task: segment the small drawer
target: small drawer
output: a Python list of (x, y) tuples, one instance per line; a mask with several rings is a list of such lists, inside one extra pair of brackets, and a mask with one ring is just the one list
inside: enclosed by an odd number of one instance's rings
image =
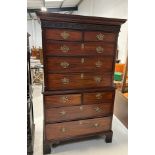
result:
[(45, 136), (46, 140), (57, 140), (70, 139), (78, 136), (87, 135), (95, 133), (99, 133), (110, 130), (111, 128), (112, 117), (106, 117), (102, 118), (97, 118), (93, 119), (83, 120), (68, 122), (61, 123), (55, 124), (46, 124), (45, 127)]
[(83, 96), (83, 104), (98, 104), (96, 103), (100, 104), (99, 103), (109, 102), (113, 102), (114, 94), (114, 92), (98, 92), (94, 93), (84, 93)]
[(76, 120), (86, 118), (92, 118), (102, 116), (107, 116), (112, 115), (113, 109), (113, 104), (111, 103), (105, 103), (103, 104), (98, 104), (86, 105), (76, 106), (64, 107), (56, 108), (46, 109), (45, 112), (45, 119), (46, 123), (63, 122), (63, 121)]
[(74, 41), (81, 41), (82, 39), (82, 32), (78, 31), (71, 30), (61, 29), (46, 29), (45, 34), (45, 38), (48, 39), (55, 40), (59, 40)]
[(87, 31), (89, 32), (84, 32), (84, 41), (102, 41), (111, 42), (115, 42), (116, 40), (117, 35), (113, 33), (107, 33), (100, 31), (90, 31), (92, 32)]
[(48, 96), (46, 95), (44, 96), (44, 100), (45, 108), (51, 108), (56, 107), (67, 106), (80, 105), (81, 103), (81, 94), (68, 94), (66, 95), (48, 95)]
[(114, 55), (115, 51), (115, 47), (114, 44), (110, 43), (98, 43), (91, 42), (87, 43), (84, 43), (84, 49), (85, 53), (91, 54), (102, 55), (100, 54), (105, 55)]
[(57, 90), (74, 89), (92, 88), (96, 87), (97, 88), (103, 87), (107, 87), (112, 86), (112, 76), (114, 76), (110, 73), (91, 73), (65, 73), (63, 74), (48, 74), (47, 77), (47, 87), (46, 85), (47, 90)]
[(81, 50), (81, 43), (78, 43), (74, 42), (76, 43), (71, 42), (73, 43), (65, 42), (52, 42), (54, 41), (46, 43), (46, 55), (73, 55), (82, 53)]
[(47, 64), (48, 72), (57, 72), (61, 73), (70, 72), (96, 72), (94, 71), (103, 72), (112, 72), (113, 57), (109, 57), (111, 56), (107, 57), (48, 57), (47, 60)]

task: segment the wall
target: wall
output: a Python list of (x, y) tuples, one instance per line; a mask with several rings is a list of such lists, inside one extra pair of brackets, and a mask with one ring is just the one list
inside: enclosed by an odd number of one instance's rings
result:
[[(117, 18), (123, 18), (127, 19), (128, 7), (128, 1), (126, 0), (84, 0), (80, 5), (78, 9), (78, 11), (74, 12), (74, 14), (83, 15), (91, 16), (95, 16)], [(125, 63), (127, 55), (127, 36), (128, 28), (128, 24), (126, 21), (126, 23), (122, 25), (121, 30), (119, 34), (118, 42), (119, 56), (118, 56), (122, 63)]]
[(38, 48), (39, 46), (42, 47), (42, 43), (41, 30), (41, 26), (38, 22), (37, 20), (27, 20), (27, 32), (32, 36), (29, 37), (30, 47), (30, 49), (33, 45), (34, 46)]
[[(80, 5), (78, 9), (79, 10), (73, 13), (74, 14), (84, 15), (91, 16), (95, 16), (117, 18), (123, 18), (127, 19), (128, 1), (126, 0), (84, 0)], [(28, 20), (27, 25), (27, 29), (31, 36), (30, 39), (30, 47), (34, 46), (39, 47), (39, 46), (42, 47), (41, 29), (41, 25), (39, 24), (37, 20)], [(125, 63), (127, 54), (127, 38), (128, 26), (127, 22), (122, 25), (120, 34), (119, 32), (118, 45), (119, 54), (118, 56), (122, 63)]]

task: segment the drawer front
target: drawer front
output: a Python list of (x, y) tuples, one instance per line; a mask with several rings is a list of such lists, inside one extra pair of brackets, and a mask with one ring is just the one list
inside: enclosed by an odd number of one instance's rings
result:
[(113, 102), (114, 92), (98, 92), (94, 93), (84, 93), (83, 96), (83, 104), (98, 104), (106, 102)]
[(95, 133), (98, 133), (110, 130), (111, 129), (111, 125), (112, 117), (105, 117), (103, 118), (99, 118), (84, 120), (75, 121), (71, 122), (68, 122), (56, 124), (47, 124), (45, 127), (45, 133), (46, 140), (58, 140), (69, 139), (78, 136), (87, 135)]
[(70, 55), (75, 54), (82, 53), (81, 50), (81, 43), (77, 43), (61, 42), (48, 42), (46, 45), (46, 54), (49, 55)]
[(47, 77), (47, 86), (46, 86), (48, 90), (53, 90), (60, 89), (58, 90), (69, 89), (73, 89), (88, 88), (101, 87), (112, 86), (112, 75), (110, 74), (101, 74), (83, 73), (77, 73), (73, 74), (74, 73), (70, 74), (48, 74)]
[(44, 96), (44, 102), (45, 100), (44, 104), (46, 105), (44, 105), (46, 109), (47, 108), (58, 107), (65, 106), (80, 105), (81, 103), (81, 94), (71, 94), (69, 95), (52, 95)]
[(65, 121), (76, 120), (86, 118), (91, 118), (95, 117), (104, 116), (112, 115), (113, 109), (113, 104), (111, 103), (103, 103), (105, 104), (100, 104), (86, 105), (76, 106), (64, 107), (48, 109), (45, 110), (45, 117), (46, 123), (62, 122)]
[(112, 71), (113, 57), (81, 57), (77, 58), (73, 57), (49, 57), (48, 56), (47, 61), (48, 72), (81, 72), (91, 72), (98, 71), (103, 72), (105, 71), (110, 72)]
[(84, 43), (84, 48), (85, 52), (89, 54), (89, 53), (100, 54), (110, 55), (114, 55), (115, 50), (114, 46), (115, 48), (114, 44), (110, 43), (98, 43), (90, 42), (88, 43)]
[(48, 41), (48, 43), (46, 43), (46, 54), (49, 55), (114, 55), (115, 48), (114, 44), (110, 43), (104, 44), (106, 43), (96, 43), (92, 42), (86, 43), (80, 43), (58, 42)]
[(73, 30), (59, 29), (46, 29), (45, 36), (46, 39), (59, 40), (74, 41), (81, 41), (82, 39), (82, 32)]
[(84, 41), (104, 41), (111, 42), (115, 42), (116, 40), (117, 35), (113, 33), (107, 33), (99, 31), (95, 31), (91, 32), (85, 32), (84, 35)]

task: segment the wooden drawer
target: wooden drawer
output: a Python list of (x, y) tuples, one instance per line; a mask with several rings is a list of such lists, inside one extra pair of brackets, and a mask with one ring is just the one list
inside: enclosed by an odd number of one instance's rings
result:
[(49, 96), (45, 95), (44, 98), (44, 104), (45, 108), (59, 107), (64, 106), (80, 105), (81, 103), (81, 94), (71, 94), (67, 95), (47, 95)]
[(46, 45), (46, 54), (49, 55), (71, 55), (82, 53), (81, 50), (82, 50), (81, 47), (81, 43), (73, 42), (75, 43), (71, 42), (73, 43), (67, 42), (55, 42), (51, 41), (53, 42), (48, 41), (48, 43)]
[(46, 44), (46, 54), (49, 55), (114, 55), (115, 47), (115, 45), (111, 43), (97, 43), (92, 42), (86, 43), (79, 43), (71, 42), (73, 43), (67, 42), (58, 42), (48, 41)]
[(57, 140), (70, 139), (79, 136), (92, 134), (94, 133), (98, 133), (110, 130), (111, 129), (111, 125), (112, 117), (106, 117), (102, 118), (99, 118), (84, 120), (75, 121), (62, 123), (54, 124), (46, 124), (45, 127), (45, 134), (46, 140)]
[(90, 42), (88, 43), (84, 43), (84, 51), (89, 54), (89, 53), (100, 54), (110, 55), (114, 55), (115, 51), (114, 46), (115, 48), (114, 44), (110, 43), (102, 43), (94, 42)]
[(47, 77), (47, 90), (57, 90), (70, 89), (77, 89), (88, 88), (112, 86), (112, 74), (107, 74), (109, 73), (103, 74), (85, 73), (73, 73), (68, 74), (64, 73), (65, 74), (48, 74)]
[(83, 104), (97, 104), (107, 102), (111, 102), (112, 104), (114, 96), (114, 92), (97, 92), (95, 93), (84, 93), (83, 96)]
[(45, 112), (45, 119), (46, 123), (62, 122), (65, 121), (75, 120), (87, 118), (90, 118), (102, 116), (107, 116), (112, 114), (113, 110), (113, 104), (111, 103), (105, 103), (103, 104), (98, 104), (86, 105), (76, 106), (64, 107), (56, 108), (46, 109)]
[(46, 29), (45, 36), (46, 39), (59, 40), (75, 41), (81, 41), (82, 39), (82, 32), (73, 30), (59, 29)]
[(106, 57), (72, 57), (48, 57), (47, 60), (47, 64), (48, 72), (63, 72), (61, 73), (68, 72), (92, 72), (96, 71), (105, 72), (110, 72), (112, 71), (113, 57), (106, 56)]
[(115, 42), (116, 40), (117, 35), (113, 33), (107, 33), (99, 31), (90, 31), (88, 32), (84, 32), (84, 41), (104, 41), (111, 42)]

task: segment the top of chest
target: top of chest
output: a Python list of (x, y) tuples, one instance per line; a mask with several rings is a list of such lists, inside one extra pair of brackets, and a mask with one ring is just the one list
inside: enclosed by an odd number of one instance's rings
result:
[(84, 16), (76, 15), (60, 14), (56, 13), (38, 12), (37, 14), (41, 21), (42, 30), (44, 28), (56, 28), (81, 30), (95, 30), (107, 32), (119, 32), (121, 24), (125, 23), (126, 19), (107, 18), (99, 17)]

